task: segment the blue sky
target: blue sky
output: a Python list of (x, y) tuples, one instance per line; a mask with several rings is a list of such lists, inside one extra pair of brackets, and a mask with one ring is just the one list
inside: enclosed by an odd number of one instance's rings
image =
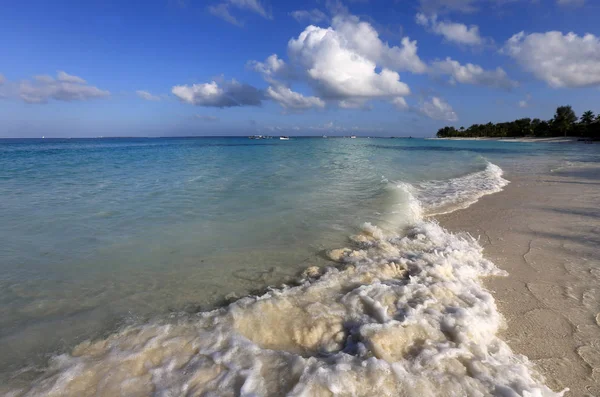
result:
[(52, 1), (26, 0), (3, 5), (0, 29), (0, 137), (93, 136), (247, 135), (252, 134), (295, 135), (398, 135), (431, 136), (443, 125), (463, 126), (490, 121), (506, 121), (522, 117), (551, 118), (556, 106), (571, 103), (578, 114), (589, 109), (600, 113), (600, 4), (593, 0), (359, 0), (350, 1), (314, 0), (291, 2), (268, 0), (244, 0)]

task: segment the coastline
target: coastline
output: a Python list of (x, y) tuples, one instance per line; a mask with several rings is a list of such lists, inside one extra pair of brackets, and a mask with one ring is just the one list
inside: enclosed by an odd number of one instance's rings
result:
[(508, 271), (509, 276), (488, 278), (484, 284), (492, 293), (507, 325), (500, 335), (516, 353), (524, 354), (533, 362), (544, 377), (548, 386), (557, 391), (569, 388), (568, 396), (600, 396), (600, 287), (600, 241), (598, 237), (600, 230), (600, 167), (587, 166), (563, 169), (539, 175), (504, 175), (511, 183), (501, 192), (483, 197), (476, 203), (466, 209), (434, 217), (451, 232), (465, 231), (480, 239), (480, 243), (484, 248), (484, 255), (502, 269)]
[(467, 141), (494, 141), (505, 142), (528, 143), (572, 143), (583, 142), (581, 137), (560, 137), (538, 138), (527, 137), (507, 138), (481, 137), (472, 137), (436, 138), (426, 138), (424, 139), (437, 140), (444, 140)]

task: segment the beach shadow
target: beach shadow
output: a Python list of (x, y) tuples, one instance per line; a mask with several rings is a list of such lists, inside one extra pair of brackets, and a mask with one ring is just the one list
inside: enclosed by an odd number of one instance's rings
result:
[(562, 170), (553, 172), (552, 175), (555, 176), (573, 178), (593, 180), (597, 180), (600, 181), (600, 168), (592, 167), (586, 167), (588, 168), (574, 169)]
[(575, 184), (594, 185), (600, 185), (600, 182), (590, 182), (574, 181), (570, 181), (550, 180), (541, 180), (541, 182), (550, 183), (560, 183)]
[(540, 208), (543, 210), (562, 214), (571, 215), (585, 216), (595, 218), (600, 218), (600, 208), (592, 208), (574, 209), (570, 208), (550, 207)]

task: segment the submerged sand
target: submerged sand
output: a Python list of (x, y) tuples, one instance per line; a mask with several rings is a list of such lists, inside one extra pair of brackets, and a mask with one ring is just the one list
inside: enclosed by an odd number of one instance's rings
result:
[(442, 225), (451, 231), (468, 231), (475, 237), (480, 236), (480, 242), (484, 247), (484, 255), (499, 267), (509, 272), (509, 277), (492, 278), (485, 281), (507, 323), (500, 337), (507, 342), (514, 352), (526, 355), (546, 378), (546, 384), (554, 390), (571, 389), (567, 396), (600, 396), (600, 167), (585, 165), (561, 169), (541, 175), (504, 175), (512, 182), (502, 192), (485, 197), (467, 209), (437, 217)]

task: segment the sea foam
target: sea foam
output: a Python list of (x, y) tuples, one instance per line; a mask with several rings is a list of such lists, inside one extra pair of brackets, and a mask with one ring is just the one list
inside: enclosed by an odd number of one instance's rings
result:
[[(158, 321), (126, 328), (105, 339), (82, 343), (71, 352), (53, 358), (44, 376), (22, 390), (13, 390), (8, 395), (45, 396), (119, 395), (263, 396), (561, 396), (546, 387), (526, 357), (514, 353), (497, 335), (504, 322), (492, 297), (480, 283), (483, 277), (505, 274), (482, 256), (482, 247), (470, 235), (449, 233), (436, 223), (422, 219), (420, 205), (411, 192), (415, 189), (399, 183), (397, 195), (403, 206), (394, 210), (399, 223), (395, 231), (390, 221), (384, 228), (366, 223), (358, 234), (351, 237), (349, 246), (329, 251), (328, 256), (338, 264), (324, 269), (308, 268), (296, 285), (272, 289), (263, 295), (246, 297), (217, 310)], [(479, 175), (463, 179), (462, 185), (480, 185)], [(487, 174), (497, 174), (495, 167), (488, 166)]]
[(503, 178), (503, 170), (496, 165), (488, 162), (485, 169), (481, 171), (469, 174), (465, 176), (444, 181), (429, 181), (420, 183), (415, 186), (417, 190), (416, 195), (426, 210), (427, 215), (437, 215), (446, 213), (465, 208), (471, 205), (483, 196), (501, 191), (509, 182)]

